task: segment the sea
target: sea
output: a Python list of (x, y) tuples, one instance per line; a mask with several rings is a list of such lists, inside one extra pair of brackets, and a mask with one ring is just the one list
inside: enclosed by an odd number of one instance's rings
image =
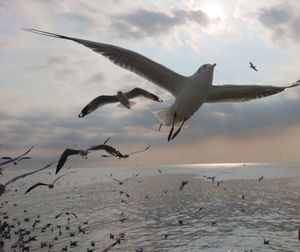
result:
[[(297, 237), (300, 226), (300, 164), (244, 163), (233, 164), (207, 164), (152, 166), (81, 168), (64, 168), (55, 176), (55, 166), (7, 185), (7, 190), (0, 198), (0, 222), (9, 224), (9, 236), (1, 237), (2, 245), (1, 251), (25, 251), (27, 246), (29, 251), (100, 251), (145, 252), (194, 252), (198, 251), (217, 252), (275, 251), (294, 252), (300, 251), (300, 242)], [(0, 182), (3, 183), (16, 176), (29, 171), (11, 166), (4, 170), (4, 175), (0, 177)], [(24, 193), (28, 188), (38, 182), (51, 183), (57, 176), (63, 174), (69, 174), (60, 178), (51, 190), (46, 186), (40, 186), (25, 194)], [(20, 239), (20, 231), (23, 235)]]

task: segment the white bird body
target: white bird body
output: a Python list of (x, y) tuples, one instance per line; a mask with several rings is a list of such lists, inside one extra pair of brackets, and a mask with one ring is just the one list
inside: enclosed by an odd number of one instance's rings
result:
[(197, 72), (191, 76), (186, 78), (182, 84), (182, 89), (176, 97), (175, 101), (171, 106), (155, 112), (155, 114), (162, 123), (166, 126), (171, 126), (173, 121), (174, 114), (176, 113), (175, 123), (181, 122), (190, 118), (202, 105), (205, 101), (210, 91), (212, 85), (213, 73), (214, 68), (216, 64), (210, 65), (211, 64), (206, 64), (199, 68)]

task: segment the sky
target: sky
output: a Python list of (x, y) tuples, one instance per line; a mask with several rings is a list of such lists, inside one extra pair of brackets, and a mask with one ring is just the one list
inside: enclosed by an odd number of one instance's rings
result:
[[(231, 84), (248, 84), (285, 86), (300, 80), (300, 1), (296, 0), (243, 0), (213, 1), (172, 0), (148, 1), (106, 0), (98, 1), (72, 0), (26, 1), (18, 0), (10, 1), (0, 0), (0, 144), (1, 156), (16, 156), (34, 145), (28, 165), (43, 165), (50, 161), (57, 161), (65, 148), (84, 148), (101, 143), (111, 135), (110, 144), (116, 147), (124, 154), (152, 145), (149, 150), (124, 160), (101, 158), (99, 153), (92, 153), (86, 161), (75, 157), (68, 162), (72, 165), (97, 167), (103, 165), (115, 166), (130, 165), (157, 165), (195, 163), (300, 162), (299, 148), (300, 144), (300, 87), (294, 88), (273, 96), (244, 103), (204, 104), (188, 122), (188, 126), (171, 142), (167, 142), (168, 127), (158, 131), (159, 123), (152, 112), (171, 105), (174, 99), (171, 94), (138, 76), (115, 65), (105, 58), (74, 42), (47, 37), (25, 32), (22, 28), (32, 28), (124, 47), (142, 54), (183, 75), (191, 75), (204, 63), (217, 63), (213, 81), (214, 85)], [(162, 104), (140, 98), (135, 99), (136, 104), (130, 111), (113, 105), (108, 105), (79, 120), (78, 115), (85, 105), (99, 95), (112, 95), (119, 91), (128, 91), (135, 87), (142, 87), (164, 99)], [(250, 60), (258, 67), (258, 73), (249, 68)]]

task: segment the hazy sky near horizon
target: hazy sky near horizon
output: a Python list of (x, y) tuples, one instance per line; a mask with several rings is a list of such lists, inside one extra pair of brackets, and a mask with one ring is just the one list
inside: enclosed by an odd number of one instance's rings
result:
[[(130, 72), (116, 66), (107, 59), (76, 43), (24, 32), (23, 28), (33, 28), (70, 36), (113, 44), (136, 51), (184, 75), (191, 75), (204, 63), (217, 63), (214, 74), (214, 85), (227, 84), (288, 85), (300, 79), (300, 1), (267, 0), (253, 1), (240, 0), (174, 1), (168, 0), (160, 1), (96, 0), (60, 1), (56, 0), (42, 1), (0, 1), (0, 81), (0, 141), (1, 155), (17, 155), (33, 145), (32, 162), (43, 164), (49, 161), (57, 160), (64, 149), (71, 147), (83, 148), (102, 143), (108, 136), (112, 136), (111, 143), (125, 153), (141, 149), (150, 144), (152, 148), (146, 152), (133, 156), (127, 160), (104, 159), (95, 153), (87, 160), (74, 157), (71, 162), (78, 162), (76, 166), (154, 164), (236, 162), (300, 162), (299, 150), (300, 142), (300, 88), (289, 89), (277, 95), (244, 103), (205, 104), (189, 121), (189, 127), (183, 130), (174, 141), (167, 143), (168, 128), (157, 131), (159, 123), (152, 112), (172, 104), (174, 98), (166, 91)], [(160, 103), (136, 99), (137, 104), (129, 111), (113, 105), (104, 106), (86, 117), (79, 119), (78, 114), (89, 101), (102, 94), (115, 94), (118, 90), (127, 91), (136, 86), (147, 89), (163, 98), (164, 102)], [(258, 73), (249, 68), (249, 60), (257, 66)]]

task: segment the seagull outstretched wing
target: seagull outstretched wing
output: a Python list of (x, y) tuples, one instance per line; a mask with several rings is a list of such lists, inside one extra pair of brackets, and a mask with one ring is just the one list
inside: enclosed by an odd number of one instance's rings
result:
[(23, 194), (27, 194), (28, 193), (35, 188), (39, 186), (49, 186), (49, 185), (45, 183), (39, 183), (41, 182), (34, 184), (34, 185), (27, 189), (25, 193)]
[(72, 155), (76, 155), (80, 153), (80, 150), (68, 149), (66, 149), (62, 154), (59, 160), (57, 165), (56, 174), (57, 174), (64, 165), (68, 157)]
[(300, 81), (299, 81), (289, 86), (283, 87), (279, 87), (268, 85), (269, 86), (263, 85), (224, 85), (212, 86), (211, 90), (205, 102), (207, 103), (228, 102), (243, 102), (248, 101), (254, 99), (261, 98), (273, 95), (279, 93), (283, 91), (287, 88), (291, 88), (300, 85)]
[(146, 151), (147, 150), (152, 146), (150, 145), (149, 145), (144, 149), (140, 150), (129, 153), (128, 155), (132, 155), (135, 154)]
[(175, 96), (181, 91), (183, 83), (185, 77), (154, 61), (140, 54), (130, 50), (113, 45), (76, 38), (43, 31), (34, 29), (30, 29), (26, 28), (25, 31), (36, 33), (42, 35), (63, 39), (70, 40), (76, 42), (85, 46), (102, 55), (110, 60), (115, 64), (128, 70), (131, 71), (168, 91)]
[(90, 102), (83, 108), (81, 112), (78, 116), (81, 118), (91, 113), (97, 109), (98, 108), (106, 104), (111, 103), (119, 102), (118, 97), (115, 95), (108, 96), (106, 95), (102, 95), (97, 97)]
[(129, 99), (130, 99), (134, 98), (138, 96), (142, 96), (149, 99), (159, 102), (163, 102), (162, 101), (159, 97), (152, 93), (140, 88), (135, 88), (130, 91), (126, 93), (125, 93), (128, 98)]

